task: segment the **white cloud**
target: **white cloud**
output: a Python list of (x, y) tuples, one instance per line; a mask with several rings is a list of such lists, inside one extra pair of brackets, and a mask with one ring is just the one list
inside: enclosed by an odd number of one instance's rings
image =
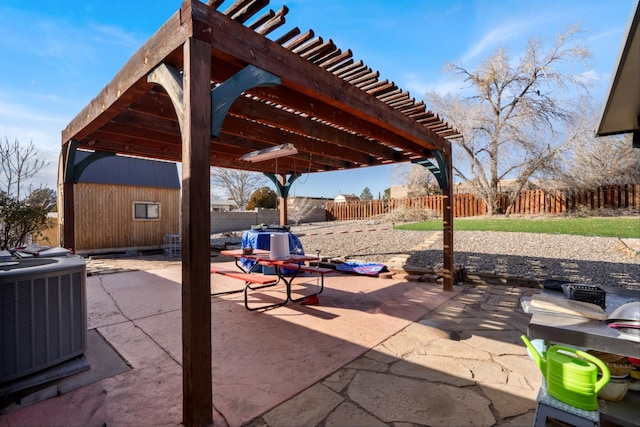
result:
[(146, 38), (139, 35), (128, 32), (121, 27), (117, 26), (93, 23), (89, 25), (88, 30), (92, 33), (93, 43), (108, 44), (122, 47), (129, 50), (134, 50), (140, 47), (144, 42)]
[(53, 124), (57, 125), (64, 124), (65, 119), (61, 117), (54, 117), (50, 111), (39, 110), (24, 104), (13, 103), (0, 99), (0, 116), (3, 120), (7, 120), (7, 124), (11, 123), (15, 124), (24, 123), (34, 124), (37, 123), (40, 125)]
[(47, 160), (48, 165), (33, 178), (30, 183), (37, 187), (41, 185), (52, 189), (56, 189), (58, 160), (61, 147), (61, 131), (69, 120), (65, 117), (54, 113), (50, 111), (0, 98), (0, 138), (7, 139), (12, 143), (16, 138), (22, 145), (32, 142), (38, 151)]
[(520, 20), (514, 20), (507, 22), (503, 25), (492, 29), (484, 35), (465, 52), (459, 60), (460, 64), (465, 64), (474, 60), (478, 57), (486, 54), (505, 44), (509, 41), (519, 38), (525, 37), (531, 30), (535, 23), (529, 19), (524, 19)]
[(55, 188), (57, 180), (57, 166), (61, 145), (61, 132), (86, 102), (85, 97), (93, 96), (102, 86), (101, 73), (111, 75), (111, 69), (117, 69), (117, 58), (121, 56), (126, 58), (142, 44), (142, 37), (118, 26), (80, 20), (71, 23), (64, 18), (23, 11), (0, 6), (0, 22), (6, 35), (0, 38), (0, 54), (14, 59), (17, 68), (6, 68), (0, 71), (0, 138), (27, 144), (32, 141), (39, 153), (50, 163), (32, 181), (33, 185)]
[(422, 97), (424, 93), (428, 92), (430, 89), (430, 84), (425, 81), (423, 77), (417, 74), (413, 73), (408, 73), (404, 75), (404, 81), (405, 81), (403, 85), (405, 89), (412, 93), (414, 97)]
[(410, 91), (412, 95), (418, 99), (420, 99), (428, 92), (435, 92), (441, 95), (445, 95), (449, 93), (462, 94), (468, 91), (467, 85), (457, 76), (451, 73), (443, 75), (437, 78), (430, 80), (426, 77), (413, 73), (408, 73), (404, 75), (404, 80), (403, 87)]
[(578, 76), (579, 79), (588, 84), (598, 81), (602, 80), (602, 79), (604, 75), (600, 73), (593, 69), (589, 69)]
[(600, 32), (589, 36), (586, 40), (591, 42), (612, 37), (614, 38), (618, 38), (623, 31), (625, 27), (618, 27), (620, 28), (615, 28), (605, 31)]

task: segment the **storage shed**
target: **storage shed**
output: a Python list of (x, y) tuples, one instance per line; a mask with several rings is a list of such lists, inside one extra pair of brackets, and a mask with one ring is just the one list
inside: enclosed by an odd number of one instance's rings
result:
[[(75, 155), (74, 204), (74, 221), (76, 229), (76, 244), (74, 249), (77, 254), (102, 253), (136, 249), (141, 250), (158, 249), (162, 247), (164, 234), (179, 233), (180, 195), (180, 183), (176, 163), (115, 155), (104, 155), (91, 163), (87, 162), (92, 152), (78, 150)], [(59, 219), (60, 225), (64, 224), (66, 214), (62, 211)]]

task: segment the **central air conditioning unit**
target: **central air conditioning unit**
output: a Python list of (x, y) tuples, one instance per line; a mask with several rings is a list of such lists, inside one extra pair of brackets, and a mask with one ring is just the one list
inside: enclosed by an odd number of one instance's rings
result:
[(76, 256), (69, 257), (20, 259), (0, 263), (0, 385), (37, 372), (84, 354), (86, 347), (87, 318), (86, 301), (86, 266), (83, 258)]

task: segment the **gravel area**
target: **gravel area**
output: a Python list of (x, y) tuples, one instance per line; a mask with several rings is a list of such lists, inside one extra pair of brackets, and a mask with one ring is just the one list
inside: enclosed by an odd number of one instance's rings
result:
[[(454, 237), (455, 264), (466, 271), (498, 274), (537, 280), (554, 279), (640, 290), (640, 254), (626, 246), (620, 239), (612, 238), (526, 233), (456, 231)], [(306, 253), (319, 255), (324, 258), (339, 258), (370, 262), (388, 263), (392, 258), (401, 256), (408, 257), (405, 264), (437, 271), (442, 270), (442, 232), (423, 232), (395, 230), (392, 223), (373, 221), (347, 221), (339, 222), (305, 224), (291, 227), (291, 231), (299, 237)], [(129, 269), (145, 269), (160, 268), (181, 263), (179, 258), (170, 259), (161, 254), (148, 257), (97, 259), (90, 263), (90, 267), (103, 271), (110, 268)], [(212, 236), (212, 243), (222, 247), (240, 244), (242, 232)]]
[[(640, 290), (640, 254), (629, 248), (619, 239), (615, 238), (525, 233), (456, 231), (454, 238), (455, 264), (470, 272), (485, 272), (540, 280), (547, 279), (567, 280), (581, 283), (598, 284)], [(352, 222), (311, 224), (292, 227), (292, 232), (298, 235), (306, 253), (314, 254), (319, 249), (321, 257), (342, 257), (372, 262), (386, 262), (395, 256), (402, 254), (409, 254), (406, 264), (438, 271), (442, 268), (442, 232), (425, 232), (394, 230), (392, 224), (361, 221)]]

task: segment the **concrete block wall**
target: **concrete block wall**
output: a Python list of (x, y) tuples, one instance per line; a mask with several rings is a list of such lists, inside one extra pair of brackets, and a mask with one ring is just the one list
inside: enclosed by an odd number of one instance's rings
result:
[(294, 196), (287, 199), (288, 207), (288, 214), (289, 224), (297, 224), (313, 222), (323, 222), (327, 220), (327, 215), (326, 206), (327, 202), (333, 201), (332, 199)]
[[(273, 224), (279, 224), (279, 210), (259, 208), (253, 211), (229, 211), (231, 212), (215, 211), (211, 212), (211, 233), (213, 234), (251, 229), (252, 226), (260, 224), (272, 225)], [(322, 209), (315, 209), (307, 214), (298, 222), (302, 223), (326, 221), (326, 211), (323, 207)]]
[(211, 212), (211, 233), (213, 234), (233, 231), (248, 230), (254, 225), (261, 224), (279, 224), (279, 211), (275, 209), (263, 209), (259, 208), (253, 211), (245, 211), (241, 212), (237, 211), (225, 212), (221, 212), (217, 211)]
[[(311, 212), (304, 212), (301, 217), (297, 222), (300, 224), (314, 222), (325, 222), (327, 219), (327, 214), (326, 209), (322, 208), (312, 210)], [(289, 214), (290, 212), (289, 218), (290, 216), (289, 224), (296, 224), (297, 221), (291, 219), (292, 215), (290, 214), (293, 212), (290, 207)]]

